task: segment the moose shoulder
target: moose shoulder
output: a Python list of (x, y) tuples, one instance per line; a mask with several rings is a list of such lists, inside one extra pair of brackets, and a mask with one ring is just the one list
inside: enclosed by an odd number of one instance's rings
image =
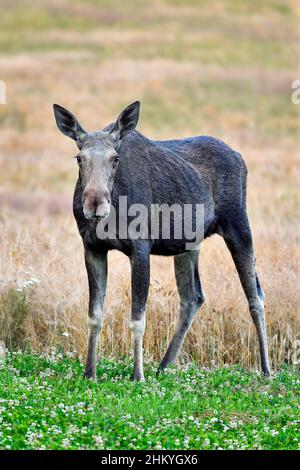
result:
[[(264, 294), (260, 286), (256, 272), (252, 238), (246, 211), (246, 186), (247, 170), (241, 155), (219, 140), (211, 137), (201, 136), (178, 140), (162, 141), (150, 140), (135, 130), (138, 121), (140, 102), (135, 102), (126, 108), (113, 123), (100, 131), (86, 132), (71, 112), (54, 104), (55, 117), (59, 129), (66, 135), (74, 139), (79, 150), (77, 157), (79, 175), (74, 194), (74, 215), (83, 240), (89, 285), (89, 332), (88, 351), (85, 372), (86, 378), (94, 378), (96, 371), (96, 352), (99, 333), (102, 323), (107, 274), (107, 252), (112, 249), (122, 251), (130, 258), (132, 289), (131, 327), (134, 340), (134, 379), (143, 380), (142, 342), (145, 329), (145, 314), (149, 283), (151, 254), (174, 255), (175, 276), (180, 299), (179, 318), (173, 338), (159, 367), (158, 372), (174, 362), (195, 315), (205, 299), (201, 286), (198, 268), (199, 245), (203, 238), (216, 233), (222, 236), (233, 257), (258, 335), (260, 349), (262, 369), (266, 375), (270, 372), (264, 311)], [(137, 236), (130, 231), (135, 206), (143, 213), (147, 236)], [(156, 219), (155, 235), (153, 235), (153, 208), (160, 211), (163, 206), (169, 211), (169, 230), (166, 235), (159, 213)], [(189, 211), (190, 232), (194, 237), (194, 244), (188, 249), (190, 239), (185, 230), (183, 213), (187, 207)], [(109, 224), (115, 216), (115, 231), (113, 235), (99, 236), (99, 228)], [(126, 198), (126, 215), (120, 205)], [(198, 208), (202, 209), (199, 225)]]

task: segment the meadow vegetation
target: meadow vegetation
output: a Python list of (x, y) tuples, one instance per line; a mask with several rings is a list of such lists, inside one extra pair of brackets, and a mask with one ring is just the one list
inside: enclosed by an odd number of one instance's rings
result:
[[(142, 103), (139, 130), (151, 138), (166, 139), (198, 134), (209, 134), (219, 137), (243, 154), (249, 169), (248, 207), (256, 250), (258, 271), (266, 294), (266, 312), (272, 365), (275, 370), (285, 362), (291, 364), (300, 329), (299, 292), (299, 108), (291, 103), (291, 82), (299, 77), (299, 4), (295, 1), (181, 1), (177, 0), (131, 1), (25, 1), (1, 1), (0, 62), (0, 80), (6, 81), (7, 105), (0, 105), (0, 337), (10, 349), (30, 345), (36, 352), (58, 347), (84, 354), (86, 349), (87, 285), (81, 242), (71, 211), (72, 193), (77, 175), (74, 143), (57, 133), (51, 105), (56, 102), (72, 110), (87, 129), (101, 128), (113, 120), (124, 106), (137, 99)], [(216, 236), (203, 242), (200, 269), (207, 302), (197, 317), (183, 347), (180, 361), (210, 367), (239, 364), (247, 369), (256, 369), (259, 363), (256, 336), (241, 287), (231, 259), (222, 240)], [(100, 374), (111, 367), (118, 374), (112, 360), (104, 361), (104, 356), (122, 357), (130, 352), (132, 347), (129, 331), (130, 299), (129, 262), (122, 254), (110, 253), (105, 325), (101, 334)], [(178, 299), (173, 274), (172, 260), (153, 257), (144, 348), (152, 360), (161, 358), (173, 333), (178, 307)], [(36, 380), (46, 380), (46, 388), (39, 391), (51, 400), (61, 384), (60, 374), (66, 365), (57, 365), (55, 388), (47, 391), (48, 379), (34, 379), (33, 372), (49, 364), (38, 358), (12, 356), (12, 366), (21, 371), (15, 386), (9, 371), (5, 372), (9, 387), (18, 386), (20, 391), (20, 406), (27, 406), (21, 397), (23, 387), (34, 386)], [(254, 376), (261, 389), (279, 387), (279, 378), (267, 385), (252, 372), (242, 377), (239, 368), (211, 372), (199, 370), (195, 372), (183, 372), (171, 391), (176, 395), (184, 383), (195, 381), (212, 387), (225, 373), (233, 388), (237, 380), (244, 380), (246, 389)], [(71, 390), (86, 391), (93, 405), (102, 382), (89, 387), (79, 382), (82, 367), (74, 362), (69, 367), (75, 377), (57, 399), (66, 404)], [(148, 384), (139, 388), (126, 382), (123, 386), (117, 379), (109, 393), (122, 404), (121, 393), (151, 393)], [(274, 435), (268, 445), (294, 445), (289, 439), (285, 441), (279, 407)], [(263, 433), (245, 440), (244, 446), (265, 446)], [(158, 440), (152, 436), (142, 441), (135, 430), (132, 435), (142, 447), (149, 440), (157, 445)], [(42, 437), (37, 445), (62, 445), (61, 441)], [(92, 434), (79, 439), (79, 446), (92, 446)], [(219, 416), (225, 423), (233, 417), (222, 416), (222, 394), (220, 390)], [(186, 409), (188, 415), (194, 415), (195, 407), (192, 397)], [(289, 371), (279, 375), (289, 391)], [(21, 430), (16, 445), (29, 446)], [(154, 390), (161, 390), (173, 375), (156, 384)], [(249, 398), (245, 395), (241, 413), (248, 412)], [(175, 445), (166, 432), (162, 446)], [(212, 437), (220, 421), (209, 424)], [(125, 413), (133, 413), (137, 406), (134, 400)], [(211, 446), (227, 445), (209, 437)], [(106, 388), (102, 394), (104, 406), (111, 406), (105, 397)], [(217, 399), (213, 394), (210, 405), (212, 409)], [(259, 395), (255, 395), (255, 406), (259, 406)], [(130, 366), (118, 364), (123, 372)], [(32, 372), (25, 368), (33, 361)], [(198, 445), (190, 435), (191, 446)], [(112, 448), (115, 444), (109, 440), (105, 443)]]
[(5, 365), (0, 365), (0, 448), (9, 449), (192, 449), (300, 449), (299, 429), (300, 417), (299, 397), (300, 389), (299, 374), (286, 366), (272, 380), (264, 378), (258, 373), (246, 371), (238, 366), (209, 369), (193, 366), (185, 369), (173, 368), (156, 380), (155, 375), (155, 364), (146, 362), (147, 381), (143, 383), (130, 382), (131, 362), (126, 358), (106, 358), (100, 362), (96, 382), (82, 381), (83, 363), (71, 352), (65, 354), (52, 351), (38, 355), (20, 351), (7, 356)]

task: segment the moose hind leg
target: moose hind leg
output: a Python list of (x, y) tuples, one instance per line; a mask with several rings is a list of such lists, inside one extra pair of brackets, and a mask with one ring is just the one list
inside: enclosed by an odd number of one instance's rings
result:
[(256, 274), (256, 283), (257, 291), (258, 295), (262, 301), (263, 303), (265, 299), (265, 294), (260, 284), (259, 279), (257, 273)]
[(260, 285), (258, 277), (255, 268), (255, 259), (251, 233), (247, 217), (245, 214), (236, 224), (229, 225), (224, 232), (224, 239), (230, 251), (240, 278), (241, 283), (249, 304), (249, 308), (253, 321), (255, 325), (258, 337), (260, 349), (261, 365), (264, 375), (270, 375), (270, 368), (268, 354), (268, 349), (266, 328), (264, 306), (264, 293)]
[(195, 315), (206, 299), (201, 286), (198, 268), (198, 264), (199, 250), (192, 250), (187, 253), (180, 255), (174, 257), (175, 278), (180, 298), (180, 310), (175, 332), (164, 357), (157, 371), (157, 375), (169, 365), (169, 364), (174, 362), (183, 343), (186, 335), (190, 328)]

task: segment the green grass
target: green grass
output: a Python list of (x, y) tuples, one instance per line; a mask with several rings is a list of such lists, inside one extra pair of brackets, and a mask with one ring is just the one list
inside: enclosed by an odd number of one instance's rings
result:
[(55, 39), (41, 38), (37, 35), (31, 33), (23, 35), (22, 30), (14, 29), (12, 31), (0, 36), (0, 54), (13, 54), (23, 52), (32, 53), (58, 51), (93, 53), (95, 58), (101, 62), (108, 59), (121, 60), (125, 57), (135, 60), (152, 60), (157, 58), (181, 62), (188, 61), (199, 63), (206, 65), (217, 64), (222, 67), (243, 66), (251, 67), (258, 66), (273, 70), (295, 70), (295, 58), (297, 54), (297, 47), (293, 43), (288, 46), (279, 40), (274, 39), (262, 40), (258, 38), (245, 38), (233, 35), (229, 37), (227, 33), (217, 33), (209, 37), (199, 37), (190, 42), (186, 40), (183, 32), (168, 42), (158, 42), (147, 39), (135, 42), (134, 45), (122, 40), (115, 45), (103, 44), (100, 40), (96, 43), (85, 40), (80, 43), (77, 41), (65, 43), (63, 36), (60, 41)]
[(247, 372), (238, 367), (209, 370), (202, 369), (192, 366), (185, 370), (174, 368), (157, 381), (154, 365), (146, 365), (146, 383), (130, 383), (131, 364), (127, 359), (116, 361), (112, 359), (102, 359), (98, 366), (98, 375), (95, 383), (82, 380), (83, 367), (78, 359), (54, 352), (43, 356), (20, 352), (7, 355), (0, 369), (0, 448), (19, 449), (45, 448), (50, 449), (199, 449), (299, 449), (300, 443), (299, 425), (300, 421), (300, 408), (299, 404), (300, 382), (299, 374), (286, 367), (271, 379), (267, 379), (254, 372)]
[[(38, 6), (32, 1), (22, 3), (15, 0), (10, 7), (1, 8), (0, 54), (32, 53), (58, 51), (92, 52), (98, 61), (128, 58), (135, 60), (151, 60), (157, 58), (168, 60), (197, 62), (204, 65), (215, 64), (225, 68), (234, 66), (247, 67), (259, 66), (273, 70), (295, 70), (298, 50), (297, 18), (288, 2), (285, 6), (278, 0), (269, 0), (265, 2), (251, 1), (238, 2), (231, 0), (223, 2), (209, 1), (160, 0), (151, 5), (146, 1), (132, 0), (123, 4), (117, 1), (97, 0), (69, 2), (62, 0), (58, 6), (42, 0)], [(105, 33), (115, 31), (114, 41), (90, 41), (88, 34), (100, 32)], [(131, 43), (123, 34), (125, 31), (141, 33), (139, 39)], [(79, 33), (72, 39), (65, 39), (64, 32)], [(52, 31), (62, 34), (53, 38), (48, 34)], [(148, 38), (144, 32), (156, 33)]]
[[(162, 129), (171, 134), (173, 129), (183, 127), (189, 122), (190, 133), (198, 134), (202, 132), (213, 133), (214, 125), (221, 129), (226, 126), (247, 127), (254, 127), (266, 135), (297, 135), (299, 131), (298, 110), (296, 106), (291, 105), (288, 88), (267, 94), (263, 86), (256, 85), (246, 79), (224, 81), (220, 78), (210, 81), (203, 79), (184, 83), (174, 80), (170, 81), (158, 91), (146, 90), (142, 101), (147, 103), (143, 108), (143, 116), (144, 122), (154, 128)], [(209, 122), (213, 123), (212, 129), (207, 128)], [(173, 111), (175, 101), (177, 105), (176, 112)], [(281, 119), (284, 114), (285, 120)], [(197, 115), (197, 119), (192, 118)]]

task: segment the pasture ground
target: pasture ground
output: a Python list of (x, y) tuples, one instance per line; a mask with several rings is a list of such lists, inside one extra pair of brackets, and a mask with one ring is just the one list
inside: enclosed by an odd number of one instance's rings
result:
[(143, 384), (130, 382), (132, 364), (126, 360), (102, 359), (98, 365), (97, 380), (93, 382), (83, 380), (83, 366), (77, 358), (53, 351), (49, 354), (37, 355), (21, 352), (8, 355), (6, 361), (0, 368), (0, 447), (7, 449), (233, 449), (300, 449), (300, 407), (299, 403), (300, 387), (299, 374), (290, 367), (285, 367), (269, 380), (254, 372), (248, 372), (239, 367), (232, 366), (219, 369), (210, 370), (192, 365), (184, 370), (174, 367), (156, 380), (154, 364), (146, 363), (146, 380)]

